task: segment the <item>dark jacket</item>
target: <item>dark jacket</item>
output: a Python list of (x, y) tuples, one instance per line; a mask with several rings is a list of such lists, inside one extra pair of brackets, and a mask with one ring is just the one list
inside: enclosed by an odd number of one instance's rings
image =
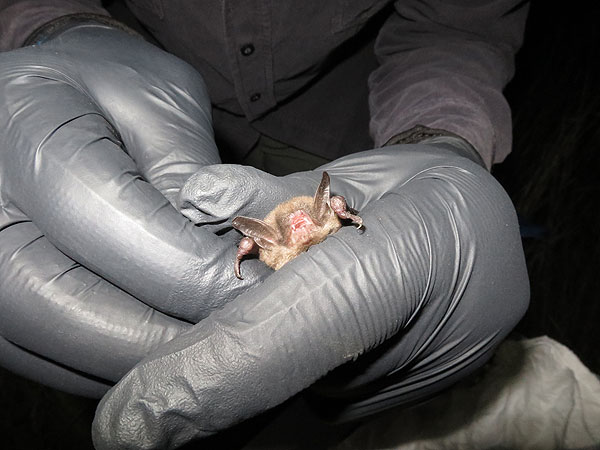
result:
[[(165, 49), (190, 63), (201, 72), (208, 86), (213, 106), (214, 125), (220, 147), (241, 156), (252, 147), (261, 133), (307, 151), (333, 159), (345, 154), (384, 145), (390, 138), (419, 124), (452, 132), (463, 137), (475, 147), (487, 165), (500, 161), (509, 153), (511, 145), (511, 116), (502, 90), (513, 74), (514, 55), (521, 43), (527, 10), (527, 2), (515, 0), (399, 0), (395, 2), (371, 0), (336, 0), (315, 2), (283, 0), (273, 9), (272, 3), (258, 0), (232, 0), (197, 2), (180, 2), (161, 0), (132, 0), (127, 3), (130, 9)], [(0, 51), (19, 47), (37, 27), (62, 15), (81, 12), (108, 13), (94, 0), (56, 0), (52, 2), (33, 0), (0, 0)]]

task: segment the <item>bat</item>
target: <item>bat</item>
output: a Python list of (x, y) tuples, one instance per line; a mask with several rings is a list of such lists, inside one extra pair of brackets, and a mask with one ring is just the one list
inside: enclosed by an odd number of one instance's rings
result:
[(342, 225), (341, 220), (350, 220), (360, 230), (363, 226), (363, 221), (356, 211), (348, 207), (343, 196), (330, 196), (330, 178), (327, 172), (323, 172), (322, 178), (314, 197), (306, 196), (295, 197), (276, 206), (263, 220), (242, 216), (235, 217), (231, 225), (245, 236), (239, 243), (234, 268), (234, 272), (237, 278), (242, 279), (240, 268), (241, 261), (246, 255), (258, 253), (259, 259), (275, 270), (279, 269), (288, 262), (312, 246), (321, 242), (329, 235), (339, 230)]

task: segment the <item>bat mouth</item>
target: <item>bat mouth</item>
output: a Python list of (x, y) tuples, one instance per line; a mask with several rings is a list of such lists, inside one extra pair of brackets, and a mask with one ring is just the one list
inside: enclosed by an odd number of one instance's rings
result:
[(296, 243), (306, 241), (310, 239), (310, 235), (315, 226), (314, 222), (308, 213), (302, 210), (292, 212), (288, 217), (290, 234), (290, 241)]
[(306, 212), (302, 210), (298, 210), (290, 214), (289, 217), (290, 228), (293, 232), (300, 231), (305, 228), (312, 228), (314, 225), (314, 223), (310, 216)]

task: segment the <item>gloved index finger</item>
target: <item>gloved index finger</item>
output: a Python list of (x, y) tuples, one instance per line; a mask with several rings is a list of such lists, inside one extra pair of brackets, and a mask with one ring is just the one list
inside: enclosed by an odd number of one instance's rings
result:
[(68, 56), (77, 66), (77, 76), (82, 88), (96, 103), (115, 128), (127, 151), (134, 160), (142, 176), (157, 188), (174, 204), (174, 199), (186, 179), (204, 165), (221, 162), (213, 137), (210, 100), (204, 82), (198, 72), (178, 58), (141, 39), (100, 25), (87, 24), (68, 30), (42, 47), (68, 50)]
[[(80, 375), (89, 374), (98, 380), (116, 381), (152, 349), (169, 340), (189, 326), (187, 322), (176, 320), (149, 307), (74, 262), (52, 246), (30, 221), (16, 222), (0, 231), (0, 335), (30, 356), (19, 359), (38, 365), (35, 360), (43, 359), (48, 366), (59, 366), (66, 372), (72, 370)], [(36, 375), (56, 386), (56, 378), (45, 371)], [(68, 389), (77, 390), (80, 386), (73, 386)]]
[[(140, 176), (133, 161), (123, 150), (111, 127), (95, 104), (62, 77), (47, 72), (42, 76), (14, 76), (21, 81), (3, 85), (9, 111), (2, 118), (0, 137), (7, 150), (2, 155), (2, 189), (21, 210), (26, 213), (56, 246), (72, 258), (138, 298), (162, 311), (192, 321), (199, 320), (249, 287), (251, 280), (240, 281), (234, 278), (232, 267), (236, 248), (225, 243), (213, 234), (194, 226), (173, 208), (163, 196)], [(12, 71), (8, 64), (1, 69), (5, 73)]]
[(296, 196), (307, 195), (314, 195), (321, 176), (321, 172), (315, 171), (303, 172), (283, 177), (277, 177), (253, 167), (228, 164), (218, 164), (204, 167), (188, 179), (181, 191), (178, 202), (178, 207), (183, 214), (195, 223), (203, 224), (228, 221), (238, 215), (243, 215), (256, 218), (263, 218), (278, 204)]

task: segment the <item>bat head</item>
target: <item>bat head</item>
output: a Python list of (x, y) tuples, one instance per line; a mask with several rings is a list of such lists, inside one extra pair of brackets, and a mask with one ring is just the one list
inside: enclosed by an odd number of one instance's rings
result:
[(338, 230), (341, 226), (340, 218), (349, 219), (356, 223), (362, 224), (362, 220), (347, 210), (345, 200), (340, 196), (330, 197), (330, 178), (327, 172), (323, 172), (321, 181), (313, 198), (307, 196), (295, 197), (279, 205), (268, 214), (263, 220), (241, 216), (235, 217), (231, 225), (245, 235), (238, 249), (235, 267), (236, 276), (240, 279), (239, 266), (242, 257), (250, 253), (259, 252), (260, 259), (276, 270), (311, 246), (323, 241), (328, 235)]

